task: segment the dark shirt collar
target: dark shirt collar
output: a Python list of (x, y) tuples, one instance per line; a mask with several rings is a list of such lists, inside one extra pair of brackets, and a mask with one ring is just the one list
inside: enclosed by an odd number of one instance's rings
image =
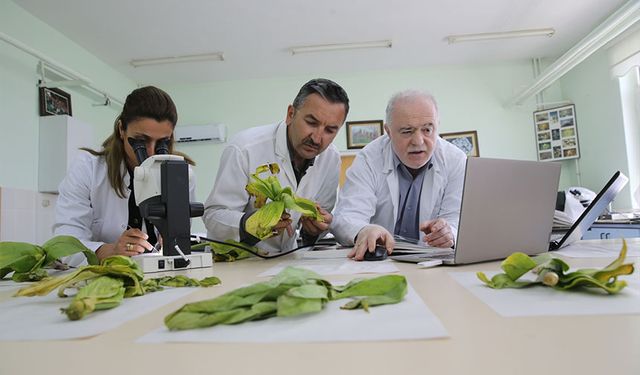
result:
[(427, 170), (431, 169), (432, 165), (431, 159), (428, 160), (426, 164), (421, 167), (417, 169), (410, 168), (403, 164), (394, 151), (393, 155), (394, 161), (394, 165), (396, 169), (401, 169), (403, 170), (410, 175), (411, 175), (413, 179), (420, 175), (426, 170)]
[(295, 155), (295, 151), (289, 137), (288, 132), (288, 128), (286, 133), (287, 139), (287, 146), (292, 167), (293, 168), (297, 183), (299, 184), (301, 179), (306, 173), (309, 167), (313, 166), (315, 161), (315, 157), (312, 159), (305, 159), (304, 163), (300, 169), (297, 168), (294, 159)]

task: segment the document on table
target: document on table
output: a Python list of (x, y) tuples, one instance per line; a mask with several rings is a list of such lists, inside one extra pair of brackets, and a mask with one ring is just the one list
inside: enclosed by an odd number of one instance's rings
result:
[[(640, 281), (635, 277), (623, 277), (618, 279), (626, 280), (628, 284), (619, 294), (609, 295), (596, 291), (592, 292), (586, 291), (559, 291), (549, 287), (537, 286), (519, 289), (492, 289), (481, 282), (473, 272), (452, 272), (448, 274), (479, 299), (490, 307), (500, 315), (506, 317), (549, 316), (594, 315), (629, 314), (640, 314)], [(485, 273), (489, 279), (498, 272), (490, 273)]]
[(437, 317), (432, 313), (413, 289), (409, 286), (408, 292), (403, 301), (397, 304), (371, 307), (368, 313), (363, 310), (343, 310), (339, 308), (351, 299), (346, 299), (329, 302), (321, 312), (292, 317), (275, 317), (260, 321), (253, 321), (235, 325), (220, 325), (207, 328), (179, 331), (171, 331), (163, 327), (140, 338), (136, 342), (145, 343), (188, 342), (249, 342), (253, 343), (290, 342), (366, 341), (424, 339), (430, 339), (448, 337), (448, 333)]
[[(338, 258), (327, 258), (305, 259), (307, 258), (286, 261), (282, 262), (260, 274), (259, 276), (272, 276), (277, 274), (285, 268), (289, 266), (307, 269), (323, 276), (330, 275), (347, 275), (367, 273), (373, 273), (380, 274), (398, 272), (398, 269), (392, 260), (374, 261), (355, 261), (349, 258), (343, 257)], [(324, 253), (323, 250), (318, 253)]]
[(77, 321), (70, 321), (65, 314), (61, 313), (60, 309), (68, 306), (72, 299), (58, 297), (56, 291), (46, 296), (30, 297), (15, 297), (0, 303), (0, 341), (33, 340), (52, 340), (82, 338), (96, 335), (117, 327), (126, 322), (135, 319), (156, 309), (194, 292), (198, 288), (168, 288), (163, 291), (156, 292), (137, 297), (125, 298), (120, 306), (112, 309), (94, 312)]
[[(577, 258), (611, 258), (613, 259), (617, 257), (622, 247), (622, 239), (619, 240), (603, 242), (600, 240), (585, 240), (579, 241), (561, 249), (551, 252), (551, 253), (568, 257)], [(627, 240), (627, 257), (640, 257), (640, 241), (636, 238)]]

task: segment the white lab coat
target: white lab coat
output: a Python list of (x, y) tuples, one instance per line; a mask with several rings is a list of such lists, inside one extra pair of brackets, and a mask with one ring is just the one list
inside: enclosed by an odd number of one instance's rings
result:
[[(128, 205), (129, 191), (126, 187), (129, 180), (129, 175), (123, 162), (121, 168), (124, 173), (125, 189), (126, 198), (119, 197), (109, 182), (107, 171), (107, 165), (104, 157), (95, 156), (87, 152), (80, 152), (69, 169), (66, 176), (59, 186), (59, 195), (56, 206), (55, 214), (54, 235), (70, 235), (76, 237), (88, 248), (95, 251), (105, 243), (114, 243), (127, 228), (129, 213)], [(81, 254), (77, 254), (64, 260), (71, 266), (77, 266), (87, 259)], [(190, 200), (195, 200), (195, 178), (190, 165)]]
[[(278, 177), (282, 187), (290, 186), (295, 195), (315, 201), (323, 208), (330, 212), (335, 205), (339, 176), (340, 158), (337, 149), (332, 145), (316, 157), (313, 165), (308, 168), (299, 185), (297, 184), (287, 145), (287, 126), (284, 121), (280, 123), (257, 127), (240, 132), (231, 140), (223, 152), (214, 186), (205, 204), (205, 212), (203, 218), (209, 238), (222, 241), (232, 239), (238, 241), (240, 221), (245, 212), (253, 212), (257, 210), (254, 206), (255, 198), (249, 196), (245, 188), (257, 167), (265, 164), (276, 163), (281, 167)], [(297, 235), (290, 236), (285, 232), (281, 235), (259, 242), (256, 246), (269, 252), (280, 252), (295, 248)], [(291, 210), (292, 225), (295, 230), (299, 225), (300, 213)]]
[[(347, 170), (345, 183), (339, 194), (331, 230), (339, 242), (348, 246), (353, 245), (356, 235), (367, 224), (378, 224), (393, 234), (399, 210), (399, 187), (397, 171), (394, 165), (394, 154), (389, 136), (385, 135), (373, 141), (358, 153), (351, 167)], [(461, 202), (466, 156), (461, 150), (439, 137), (431, 159), (432, 167), (425, 172), (420, 201), (419, 222), (436, 218), (443, 218), (448, 222), (455, 236), (457, 232)]]

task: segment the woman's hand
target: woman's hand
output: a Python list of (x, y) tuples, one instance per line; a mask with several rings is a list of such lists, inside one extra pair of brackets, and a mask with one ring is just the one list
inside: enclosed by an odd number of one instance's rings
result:
[(139, 229), (135, 228), (130, 228), (121, 235), (115, 243), (104, 244), (96, 250), (96, 254), (99, 260), (102, 260), (108, 257), (116, 255), (131, 256), (137, 255), (142, 253), (146, 250), (152, 250), (153, 246), (147, 241), (148, 235)]

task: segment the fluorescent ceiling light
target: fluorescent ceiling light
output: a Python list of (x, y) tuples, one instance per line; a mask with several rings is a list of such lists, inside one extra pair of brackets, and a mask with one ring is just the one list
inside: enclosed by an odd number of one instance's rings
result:
[(131, 60), (130, 63), (132, 66), (137, 67), (151, 65), (169, 64), (178, 63), (194, 62), (209, 61), (224, 61), (224, 56), (222, 52), (217, 52), (215, 53), (203, 54), (195, 55), (173, 56), (157, 58), (143, 59), (139, 59)]
[(303, 53), (322, 52), (326, 51), (347, 50), (353, 49), (376, 48), (392, 48), (392, 40), (382, 40), (380, 41), (374, 41), (354, 43), (329, 44), (323, 45), (316, 45), (304, 46), (292, 47), (288, 49), (293, 55)]
[(477, 41), (495, 40), (499, 39), (516, 38), (528, 37), (543, 36), (550, 37), (554, 35), (556, 29), (550, 28), (546, 28), (542, 29), (517, 30), (504, 32), (483, 33), (471, 34), (452, 35), (445, 37), (449, 44), (464, 42)]

